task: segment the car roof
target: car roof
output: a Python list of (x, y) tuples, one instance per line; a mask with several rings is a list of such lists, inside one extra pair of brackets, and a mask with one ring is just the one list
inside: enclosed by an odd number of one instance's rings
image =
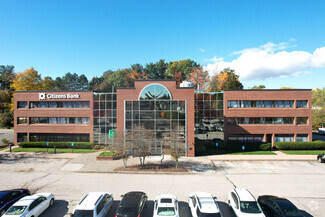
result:
[(107, 192), (89, 192), (78, 204), (75, 209), (82, 210), (90, 210), (94, 209), (97, 203), (101, 197), (101, 196), (107, 194), (111, 194)]
[(234, 191), (236, 192), (239, 197), (240, 201), (256, 201), (252, 194), (246, 189), (244, 188), (235, 188)]
[(14, 204), (14, 206), (28, 206), (38, 198), (41, 196), (39, 195), (33, 195), (31, 196), (26, 196), (21, 199)]
[[(177, 200), (176, 196), (169, 194), (161, 194), (163, 195), (159, 195), (155, 198), (155, 202), (157, 199), (158, 203), (158, 206), (161, 207), (174, 207), (175, 205), (175, 201)], [(170, 202), (165, 202), (167, 201), (161, 202), (162, 199), (169, 199), (172, 201)]]
[(146, 194), (143, 192), (133, 191), (125, 194), (122, 199), (119, 206), (122, 207), (137, 207), (140, 201), (140, 199)]
[(6, 190), (0, 191), (0, 198), (5, 196), (10, 193), (13, 192), (19, 191), (20, 192), (27, 191), (27, 189), (12, 189), (10, 190)]
[(199, 205), (200, 207), (201, 212), (206, 213), (217, 213), (220, 211), (218, 205), (217, 207), (216, 202), (212, 194), (211, 193), (203, 192), (195, 192), (191, 194), (195, 194), (197, 196)]

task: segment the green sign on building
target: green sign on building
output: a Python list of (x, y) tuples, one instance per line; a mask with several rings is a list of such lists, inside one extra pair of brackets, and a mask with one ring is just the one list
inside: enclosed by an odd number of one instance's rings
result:
[(116, 130), (109, 130), (109, 138), (116, 138)]

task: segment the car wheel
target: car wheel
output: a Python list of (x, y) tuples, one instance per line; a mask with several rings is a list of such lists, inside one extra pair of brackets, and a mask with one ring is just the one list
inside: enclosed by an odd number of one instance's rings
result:
[(52, 198), (49, 204), (49, 207), (53, 206), (54, 202), (54, 198), (53, 200)]

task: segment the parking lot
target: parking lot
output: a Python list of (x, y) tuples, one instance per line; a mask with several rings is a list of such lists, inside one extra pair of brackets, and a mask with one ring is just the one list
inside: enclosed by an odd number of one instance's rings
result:
[[(35, 192), (49, 192), (54, 193), (56, 200), (54, 205), (41, 216), (54, 217), (69, 216), (76, 204), (87, 192), (96, 191), (107, 191), (114, 194), (115, 203), (108, 216), (114, 216), (117, 205), (121, 198), (120, 195), (130, 191), (137, 190), (146, 192), (149, 200), (143, 216), (152, 216), (153, 204), (154, 197), (163, 193), (168, 193), (176, 195), (180, 202), (181, 217), (191, 216), (187, 202), (189, 192), (200, 191), (210, 192), (217, 197), (224, 216), (235, 216), (226, 203), (228, 194), (235, 186), (248, 188), (256, 198), (260, 195), (270, 194), (285, 197), (291, 201), (308, 216), (324, 216), (325, 210), (325, 165), (317, 162), (293, 161), (281, 161), (277, 162), (267, 161), (240, 162), (236, 161), (213, 161), (215, 170), (211, 171), (212, 166), (206, 165), (210, 169), (196, 172), (177, 174), (135, 174), (107, 173), (102, 171), (96, 172), (87, 172), (82, 169), (87, 167), (86, 162), (92, 160), (86, 155), (79, 155), (79, 157), (42, 158), (36, 158), (6, 159), (0, 161), (0, 177), (1, 189), (20, 188), (28, 188)], [(111, 162), (102, 162), (103, 167)], [(81, 162), (80, 157), (88, 160)]]

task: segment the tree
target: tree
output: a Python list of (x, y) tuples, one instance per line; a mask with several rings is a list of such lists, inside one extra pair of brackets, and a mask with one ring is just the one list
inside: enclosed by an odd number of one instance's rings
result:
[(131, 70), (134, 71), (135, 71), (139, 73), (143, 72), (144, 70), (143, 66), (141, 64), (137, 63), (138, 64), (132, 64), (131, 66)]
[(265, 85), (257, 85), (259, 86), (254, 86), (250, 89), (265, 89), (266, 88)]
[(121, 154), (122, 155), (123, 165), (125, 169), (127, 166), (127, 162), (130, 156), (131, 149), (130, 143), (126, 143), (125, 140), (125, 132), (123, 131), (117, 131), (116, 134), (116, 136), (114, 144), (112, 146), (113, 151), (115, 151)]
[(185, 80), (189, 79), (189, 75), (193, 70), (194, 68), (201, 67), (201, 66), (194, 61), (189, 59), (185, 59), (187, 60), (182, 60), (178, 61), (170, 62), (166, 72), (166, 78), (173, 78), (175, 74), (176, 73), (180, 72), (182, 73), (181, 82)]
[(201, 66), (200, 68), (194, 68), (192, 72), (190, 73), (189, 78), (189, 82), (190, 80), (193, 84), (196, 90), (205, 90), (207, 86), (208, 82), (209, 75), (207, 71), (203, 70)]
[(88, 90), (88, 81), (87, 77), (83, 74), (79, 76), (78, 81), (78, 85), (76, 90)]
[(312, 90), (312, 123), (313, 127), (317, 128), (325, 126), (325, 87), (321, 88), (323, 89), (316, 88), (315, 90)]
[(171, 143), (170, 152), (170, 153), (174, 160), (175, 158), (175, 167), (178, 168), (178, 163), (179, 159), (183, 154), (182, 147), (181, 149), (181, 144), (185, 144), (180, 142), (179, 133), (174, 131), (170, 133), (170, 145)]
[(13, 79), (15, 78), (14, 67), (13, 65), (9, 65), (5, 66), (6, 65), (0, 65), (0, 90), (9, 90), (11, 86)]
[(45, 90), (55, 90), (56, 84), (51, 77), (45, 77), (42, 82), (42, 87), (43, 85), (42, 89)]
[(289, 87), (282, 87), (279, 89), (295, 89), (297, 88)]
[(128, 74), (126, 74), (126, 79), (127, 77), (128, 82), (127, 82), (129, 86), (134, 86), (134, 80), (141, 80), (148, 79), (148, 74), (145, 72), (138, 72), (133, 70)]
[(41, 76), (33, 67), (28, 69), (16, 75), (14, 80), (13, 81), (12, 86), (15, 90), (16, 91), (23, 91), (42, 90), (43, 88), (43, 84)]
[(209, 89), (209, 91), (213, 91), (215, 89), (219, 90), (234, 89), (243, 89), (243, 85), (241, 84), (239, 80), (239, 76), (235, 74), (235, 71), (229, 68), (226, 68), (218, 74), (214, 76), (213, 77), (210, 82)]
[(149, 79), (164, 79), (166, 78), (165, 75), (166, 72), (169, 64), (165, 62), (165, 60), (164, 59), (160, 59), (158, 62), (154, 63), (152, 63), (146, 64), (146, 68), (145, 66), (144, 70), (148, 75)]
[(98, 90), (98, 86), (104, 81), (104, 78), (102, 77), (93, 77), (88, 84), (88, 90), (89, 90), (97, 91)]
[(154, 140), (155, 136), (155, 132), (146, 130), (146, 128), (142, 127), (138, 127), (140, 128), (135, 129), (135, 132), (133, 136), (133, 154), (135, 157), (139, 157), (140, 162), (141, 166), (143, 166), (145, 162), (145, 158), (149, 156), (150, 156), (150, 149), (151, 145)]

